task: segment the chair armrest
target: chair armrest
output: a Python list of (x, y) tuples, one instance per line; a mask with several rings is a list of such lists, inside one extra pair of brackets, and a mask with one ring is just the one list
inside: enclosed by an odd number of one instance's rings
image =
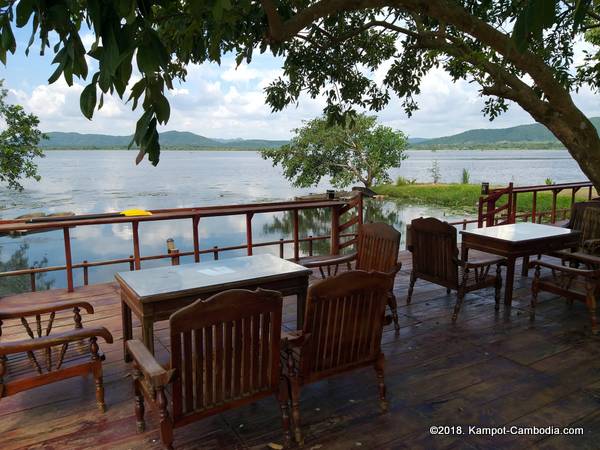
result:
[(108, 343), (113, 343), (113, 338), (110, 332), (105, 327), (95, 327), (93, 328), (83, 328), (70, 330), (52, 335), (16, 341), (0, 343), (0, 355), (5, 355), (30, 351), (48, 348), (54, 346), (81, 340), (86, 338), (101, 337)]
[(30, 305), (2, 306), (2, 301), (0, 298), (0, 320), (11, 319), (48, 313), (71, 309), (76, 307), (85, 309), (89, 314), (93, 314), (94, 312), (93, 306), (87, 302), (74, 300), (66, 301), (60, 301), (35, 305)]
[(312, 261), (303, 262), (301, 263), (304, 267), (311, 268), (316, 268), (320, 267), (346, 263), (355, 260), (357, 257), (357, 253), (355, 252), (350, 254), (338, 256), (333, 254), (331, 258), (323, 259), (319, 259)]
[(596, 239), (589, 239), (582, 242), (582, 247), (585, 251), (591, 253), (589, 254), (594, 254), (600, 250), (600, 239), (594, 238)]
[(168, 370), (161, 366), (143, 343), (136, 339), (126, 341), (127, 348), (137, 367), (154, 388), (163, 387), (170, 383), (176, 370)]
[(535, 266), (548, 268), (554, 270), (560, 271), (574, 275), (580, 275), (586, 277), (593, 277), (600, 276), (600, 269), (593, 270), (583, 269), (579, 269), (571, 267), (561, 265), (547, 262), (539, 260), (535, 260), (533, 264)]

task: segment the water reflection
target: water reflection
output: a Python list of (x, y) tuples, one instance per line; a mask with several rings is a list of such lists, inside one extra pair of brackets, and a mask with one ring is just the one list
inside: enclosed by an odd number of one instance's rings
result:
[[(43, 258), (39, 261), (29, 262), (28, 254), (29, 245), (24, 243), (5, 260), (0, 260), (0, 272), (22, 269), (26, 269), (32, 267), (38, 268), (47, 266), (47, 259)], [(31, 291), (31, 280), (29, 275), (23, 276), (0, 277), (0, 296)], [(48, 273), (39, 273), (35, 275), (36, 290), (46, 290), (52, 288), (55, 281), (47, 277)], [(0, 246), (0, 256), (2, 256), (2, 249)]]

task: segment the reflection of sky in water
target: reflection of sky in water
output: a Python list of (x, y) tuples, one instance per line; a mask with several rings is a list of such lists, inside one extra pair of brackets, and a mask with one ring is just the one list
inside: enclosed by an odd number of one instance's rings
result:
[[(51, 212), (70, 211), (77, 213), (116, 211), (131, 208), (153, 209), (256, 202), (287, 199), (310, 192), (322, 192), (330, 186), (325, 182), (313, 189), (294, 189), (281, 175), (281, 171), (262, 159), (254, 152), (163, 152), (161, 162), (156, 168), (145, 162), (137, 168), (134, 164), (134, 153), (119, 151), (51, 151), (39, 164), (42, 182), (26, 181), (24, 192), (18, 193), (0, 187), (0, 216), (8, 218), (35, 211)], [(401, 168), (391, 173), (427, 182), (432, 160), (437, 158), (444, 181), (458, 181), (463, 167), (470, 169), (472, 182), (489, 181), (493, 183), (503, 183), (512, 180), (519, 184), (541, 183), (547, 177), (560, 181), (576, 181), (584, 178), (575, 163), (560, 151), (430, 152), (412, 152)], [(131, 226), (126, 224), (80, 227), (71, 231), (73, 263), (126, 257), (132, 254)], [(30, 265), (45, 258), (50, 266), (64, 264), (64, 250), (61, 230), (16, 238), (0, 237), (0, 261), (5, 262), (25, 244), (29, 245), (26, 254)], [(192, 250), (192, 220), (146, 222), (140, 225), (141, 255), (166, 253), (166, 239), (172, 237), (181, 251)], [(245, 243), (245, 216), (233, 216), (203, 219), (199, 224), (201, 249)], [(404, 223), (422, 215), (444, 216), (444, 212), (418, 206), (397, 205), (393, 202), (377, 202), (371, 213), (373, 218), (395, 224), (404, 233)], [(253, 242), (291, 238), (291, 216), (284, 214), (255, 214), (253, 221)], [(305, 212), (301, 217), (301, 236), (329, 234), (329, 217), (320, 213)], [(90, 283), (111, 280), (115, 271), (128, 270), (128, 264), (90, 268)], [(64, 271), (46, 274), (46, 279), (55, 280), (55, 287), (65, 287)], [(270, 252), (278, 255), (278, 246), (256, 248), (255, 253)], [(144, 261), (143, 268), (166, 264), (168, 260)], [(220, 258), (245, 254), (244, 250), (222, 253)], [(315, 243), (315, 252), (326, 251), (327, 243)], [(76, 270), (76, 285), (82, 284), (82, 270)], [(292, 256), (292, 246), (286, 246), (285, 257)], [(192, 257), (183, 257), (182, 262), (192, 262)], [(0, 287), (7, 281), (0, 278)], [(460, 218), (450, 215), (447, 220)], [(209, 253), (202, 258), (213, 258)]]

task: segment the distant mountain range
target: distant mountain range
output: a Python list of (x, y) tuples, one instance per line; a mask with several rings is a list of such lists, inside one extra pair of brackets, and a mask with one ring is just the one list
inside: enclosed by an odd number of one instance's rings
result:
[[(162, 148), (186, 148), (209, 149), (232, 149), (245, 150), (278, 147), (288, 142), (281, 140), (239, 139), (212, 139), (189, 132), (174, 131), (160, 132), (160, 140)], [(50, 149), (122, 149), (127, 148), (132, 138), (131, 136), (117, 136), (101, 134), (85, 134), (70, 132), (47, 132), (48, 139), (41, 143), (42, 147)]]
[[(415, 142), (410, 146), (416, 149), (420, 148), (424, 149), (429, 148), (486, 148), (490, 147), (499, 148), (532, 147), (547, 148), (562, 148), (563, 146), (549, 130), (544, 126), (535, 122), (534, 124), (523, 125), (506, 128), (494, 129), (478, 129), (470, 130), (450, 136), (421, 140), (420, 142)], [(600, 129), (600, 117), (592, 117), (591, 121), (597, 129)]]
[[(535, 123), (506, 128), (494, 129), (475, 129), (449, 136), (429, 139), (423, 138), (409, 138), (409, 147), (413, 149), (459, 149), (480, 148), (484, 149), (509, 148), (562, 148), (562, 145), (546, 127), (540, 124)], [(174, 131), (160, 132), (161, 147), (168, 149), (199, 149), (254, 150), (264, 148), (272, 148), (287, 144), (286, 140), (236, 139), (228, 139), (210, 138), (189, 132)], [(48, 149), (126, 149), (131, 140), (131, 136), (117, 136), (101, 134), (87, 134), (63, 132), (47, 132), (49, 139), (42, 142), (41, 146)], [(600, 130), (600, 117), (589, 118), (596, 128)]]

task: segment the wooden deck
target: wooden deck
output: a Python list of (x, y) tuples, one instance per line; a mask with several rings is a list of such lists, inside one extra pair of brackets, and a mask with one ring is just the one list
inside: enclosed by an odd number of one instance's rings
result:
[[(307, 449), (437, 449), (524, 448), (532, 446), (545, 449), (600, 448), (600, 348), (598, 339), (590, 336), (586, 307), (579, 303), (569, 310), (564, 301), (542, 294), (535, 326), (529, 324), (528, 311), (530, 278), (517, 278), (512, 312), (495, 314), (492, 290), (468, 294), (457, 324), (453, 326), (450, 321), (455, 295), (447, 295), (445, 289), (423, 282), (417, 282), (412, 305), (405, 305), (410, 265), (406, 261), (395, 286), (399, 302), (401, 333), (396, 337), (392, 325), (385, 330), (383, 346), (387, 359), (386, 378), (391, 411), (383, 416), (379, 413), (374, 372), (370, 369), (306, 387), (302, 392), (302, 407)], [(33, 448), (56, 449), (160, 449), (155, 416), (149, 410), (146, 433), (136, 434), (129, 366), (122, 359), (119, 295), (115, 284), (101, 284), (78, 289), (74, 294), (60, 293), (66, 297), (83, 296), (95, 306), (96, 315), (84, 317), (84, 324), (104, 325), (114, 334), (115, 344), (101, 346), (107, 357), (104, 365), (107, 413), (102, 415), (95, 408), (93, 380), (72, 379), (0, 400), (0, 449)], [(266, 399), (252, 405), (175, 430), (175, 448), (268, 448), (269, 443), (283, 443), (277, 401)], [(584, 427), (583, 436), (480, 436), (468, 434), (468, 425), (495, 427), (506, 425), (531, 426)], [(429, 428), (434, 425), (462, 425), (463, 435), (430, 435)], [(285, 328), (292, 329), (296, 321), (294, 299), (288, 298), (284, 306)], [(155, 334), (157, 351), (166, 352), (168, 324), (160, 323)], [(5, 324), (3, 339), (16, 338), (22, 329), (18, 324)], [(24, 297), (30, 301), (40, 302), (49, 297), (46, 291)], [(23, 301), (23, 298), (3, 298), (2, 302)]]

